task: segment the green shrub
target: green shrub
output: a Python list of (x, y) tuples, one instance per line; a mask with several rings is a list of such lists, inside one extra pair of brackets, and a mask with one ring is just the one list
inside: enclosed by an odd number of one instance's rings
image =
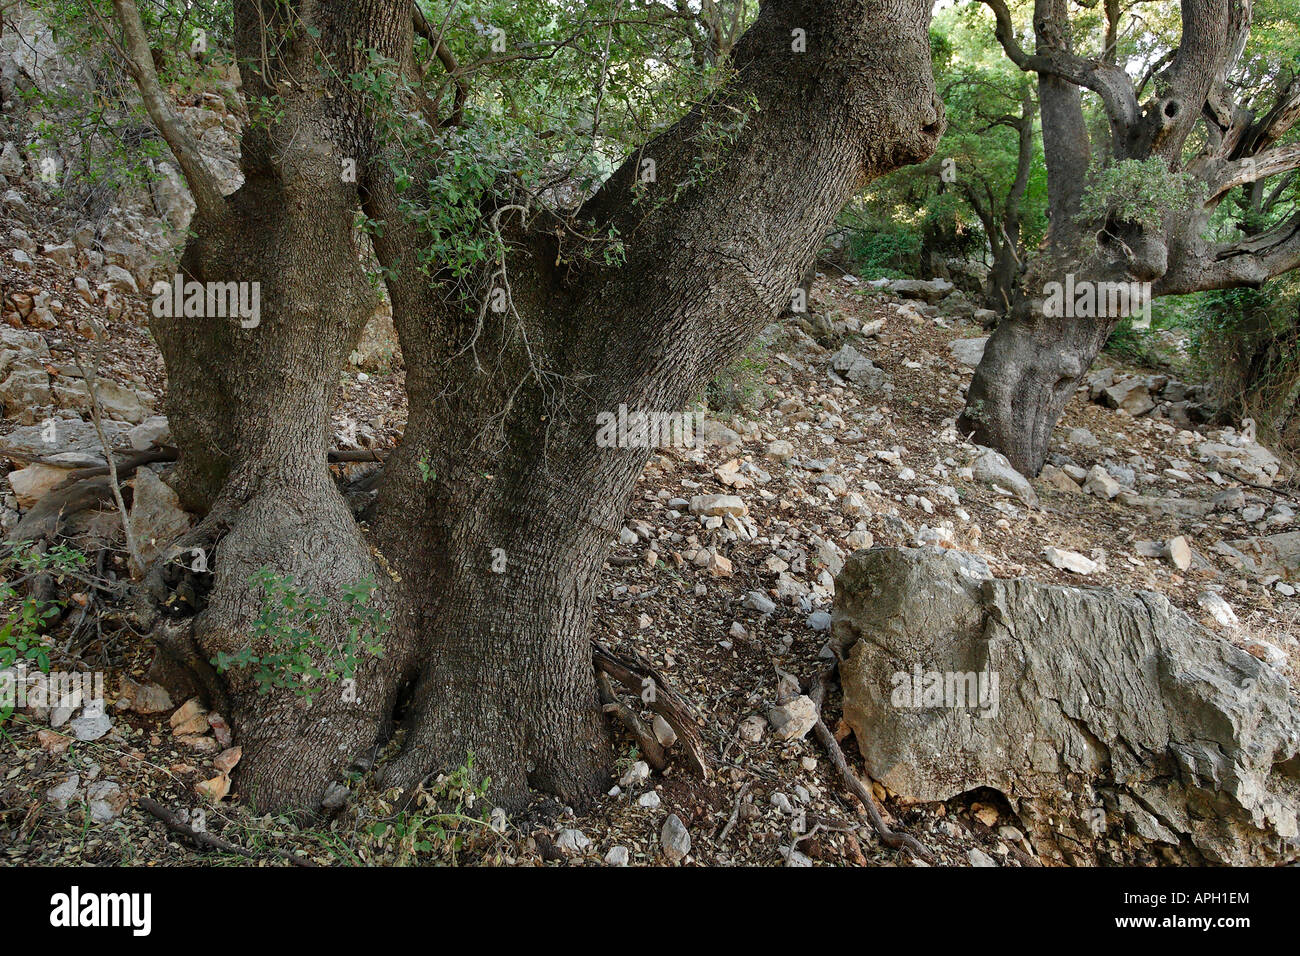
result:
[(0, 562), (0, 605), (9, 606), (0, 625), (0, 670), (21, 662), (32, 662), (45, 673), (51, 668), (48, 651), (42, 637), (47, 623), (62, 612), (64, 605), (61, 601), (42, 600), (31, 596), (19, 596), (18, 583), (41, 574), (51, 574), (59, 583), (86, 563), (84, 554), (61, 544), (42, 552), (25, 542), (17, 544)]
[(1293, 453), (1300, 449), (1300, 421), (1296, 421), (1295, 408), (1300, 392), (1300, 278), (1293, 273), (1255, 289), (1244, 288), (1203, 293), (1199, 296), (1191, 342), (1193, 356), (1207, 380), (1212, 383), (1224, 413), (1234, 419), (1253, 418), (1260, 433), (1282, 441), (1283, 446)]
[(709, 408), (721, 412), (734, 412), (760, 407), (768, 400), (769, 392), (766, 382), (767, 364), (760, 346), (753, 344), (707, 385), (705, 397)]
[(343, 589), (342, 598), (347, 628), (343, 637), (331, 636), (336, 628), (323, 626), (332, 615), (331, 603), (320, 596), (299, 592), (291, 576), (278, 574), (265, 566), (249, 577), (249, 584), (261, 594), (261, 610), (253, 625), (253, 640), (234, 654), (218, 653), (213, 662), (219, 672), (245, 667), (251, 668), (260, 693), (269, 693), (272, 688), (291, 688), (297, 694), (309, 699), (321, 689), (318, 682), (332, 683), (353, 678), (363, 654), (382, 656), (382, 639), (390, 627), (385, 613), (371, 603), (376, 584), (369, 577)]

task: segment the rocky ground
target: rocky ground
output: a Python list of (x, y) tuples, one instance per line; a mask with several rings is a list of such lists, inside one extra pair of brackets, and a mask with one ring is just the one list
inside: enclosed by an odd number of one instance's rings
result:
[[(716, 773), (705, 783), (676, 765), (650, 776), (629, 738), (620, 743), (620, 786), (585, 816), (546, 806), (495, 829), (462, 821), (485, 807), (455, 778), (410, 810), (394, 808), (362, 781), (330, 820), (305, 825), (259, 815), (226, 793), (232, 742), (221, 718), (167, 697), (147, 682), (149, 650), (103, 595), (91, 600), (98, 623), (72, 613), (49, 637), (55, 666), (106, 671), (108, 714), (30, 708), (10, 719), (0, 751), (0, 839), (8, 862), (168, 863), (240, 859), (233, 849), (196, 851), (138, 806), (143, 796), (184, 814), (261, 863), (278, 864), (295, 855), (322, 863), (432, 861), (580, 864), (628, 863), (909, 865), (908, 855), (879, 846), (862, 810), (803, 721), (773, 708), (793, 696), (782, 675), (807, 678), (824, 665), (836, 577), (849, 553), (874, 546), (934, 546), (981, 554), (995, 577), (1157, 591), (1219, 635), (1295, 679), (1300, 654), (1291, 471), (1242, 431), (1191, 425), (1188, 389), (1165, 375), (1107, 364), (1069, 405), (1045, 475), (1027, 483), (995, 455), (964, 443), (952, 428), (983, 332), (960, 296), (907, 300), (847, 277), (820, 276), (809, 313), (766, 330), (747, 379), (728, 391), (734, 411), (710, 410), (696, 448), (664, 448), (646, 467), (598, 598), (597, 637), (614, 649), (644, 653), (697, 712)], [(110, 437), (122, 447), (165, 447), (162, 364), (140, 320), (147, 298), (110, 275), (79, 283), (94, 263), (45, 254), (46, 243), (12, 220), (3, 226), (17, 246), (2, 267), (8, 290), (0, 387), (6, 413), (0, 443), (11, 464), (4, 501), (8, 529), (56, 479), (104, 458), (88, 425), (75, 356), (97, 355)], [(876, 784), (888, 823), (918, 837), (943, 864), (1022, 866), (1040, 862), (1010, 802), (991, 789), (911, 807)], [(388, 447), (404, 424), (400, 355), (345, 374), (336, 422), (340, 447)], [(149, 475), (128, 484), (133, 519), (145, 528), (175, 528), (175, 504)], [(832, 694), (824, 714), (860, 774), (858, 749)], [(36, 439), (51, 417), (71, 443)], [(96, 533), (115, 520), (110, 507)]]

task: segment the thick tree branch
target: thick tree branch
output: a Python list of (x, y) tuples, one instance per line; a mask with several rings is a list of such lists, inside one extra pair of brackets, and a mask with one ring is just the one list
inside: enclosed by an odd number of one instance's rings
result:
[(217, 179), (204, 160), (196, 140), (172, 108), (161, 86), (135, 0), (113, 0), (115, 15), (121, 27), (127, 55), (126, 65), (139, 89), (148, 114), (170, 148), (186, 178), (200, 218), (210, 220), (219, 217), (225, 209), (225, 201)]
[(1177, 48), (1169, 50), (1153, 61), (1143, 74), (1136, 86), (1136, 95), (1140, 98), (1147, 85), (1157, 74), (1171, 63), (1177, 54)]
[[(1240, 61), (1249, 35), (1253, 12), (1253, 0), (1236, 0), (1229, 3), (1227, 10), (1228, 17), (1221, 52), (1214, 67), (1213, 78), (1206, 97), (1206, 105), (1209, 110), (1230, 120), (1237, 110), (1227, 90), (1228, 76)], [(1185, 26), (1184, 37), (1189, 33)], [(1180, 53), (1185, 46), (1180, 43)]]
[(1112, 65), (1116, 62), (1119, 27), (1119, 22), (1121, 14), (1120, 0), (1104, 0), (1103, 4), (1106, 24), (1105, 35), (1103, 46), (1103, 60), (1108, 64)]
[(1215, 202), (1224, 194), (1236, 187), (1266, 179), (1276, 175), (1300, 168), (1300, 142), (1277, 148), (1255, 155), (1224, 164), (1215, 177), (1210, 181), (1208, 194), (1206, 198), (1207, 204)]
[(1202, 247), (1192, 239), (1171, 249), (1171, 268), (1155, 285), (1153, 294), (1160, 296), (1239, 287), (1258, 287), (1271, 278), (1300, 267), (1300, 213), (1296, 213), (1266, 232), (1233, 244)]
[(1268, 194), (1257, 202), (1257, 211), (1263, 214), (1269, 213), (1283, 195), (1286, 190), (1296, 178), (1297, 170), (1291, 170), (1281, 177)]
[(1246, 155), (1257, 153), (1274, 145), (1300, 121), (1300, 75), (1291, 78), (1278, 94), (1275, 104), (1263, 117), (1252, 123), (1242, 136), (1239, 154)]
[(1125, 71), (1114, 63), (1092, 60), (1077, 56), (1060, 46), (1047, 46), (1040, 41), (1037, 53), (1027, 53), (1017, 41), (1009, 8), (1004, 0), (980, 0), (993, 12), (995, 19), (995, 36), (1012, 62), (1023, 71), (1051, 75), (1091, 90), (1101, 97), (1113, 130), (1122, 134), (1114, 137), (1117, 144), (1137, 120), (1139, 113), (1137, 98), (1132, 82)]
[(1141, 123), (1136, 126), (1127, 145), (1127, 155), (1138, 159), (1159, 155), (1177, 166), (1187, 137), (1202, 116), (1208, 117), (1208, 126), (1224, 131), (1231, 129), (1238, 112), (1226, 91), (1226, 77), (1239, 60), (1250, 28), (1252, 0), (1181, 0), (1182, 35), (1172, 61), (1156, 78), (1156, 96), (1143, 111)]

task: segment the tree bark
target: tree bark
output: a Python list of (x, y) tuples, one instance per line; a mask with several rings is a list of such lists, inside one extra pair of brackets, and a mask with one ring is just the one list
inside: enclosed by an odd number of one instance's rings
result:
[[(679, 410), (763, 324), (780, 315), (843, 201), (870, 178), (930, 155), (944, 126), (929, 71), (928, 4), (921, 0), (771, 0), (732, 51), (738, 78), (712, 100), (633, 154), (573, 219), (588, 236), (619, 232), (627, 262), (615, 268), (557, 225), (557, 214), (499, 195), (482, 222), (506, 241), (477, 277), (476, 304), (462, 305), (448, 275), (429, 275), (415, 263), (424, 235), (407, 212), (421, 197), (441, 153), (415, 156), (411, 189), (401, 192), (379, 126), (337, 79), (362, 70), (362, 51), (375, 49), (414, 77), (410, 2), (304, 3), (264, 25), (251, 0), (237, 4), (237, 42), (253, 92), (276, 96), (283, 120), (250, 130), (244, 142), (245, 183), (219, 218), (200, 221), (183, 268), (200, 281), (262, 281), (263, 316), (256, 330), (228, 322), (159, 322), (156, 330), (171, 376), (173, 429), (183, 453), (177, 484), (209, 514), (186, 543), (214, 547), (212, 587), (198, 616), (159, 624), (159, 641), (197, 673), (216, 705), (228, 708), (244, 750), (238, 786), (263, 807), (311, 808), (355, 756), (387, 732), (398, 696), (410, 687), (402, 750), (385, 770), (385, 781), (406, 788), (473, 758), (501, 804), (520, 805), (534, 787), (581, 806), (604, 788), (613, 755), (598, 704), (588, 634), (599, 571), (652, 447), (597, 441), (600, 412)], [(378, 577), (393, 627), (382, 658), (364, 661), (353, 700), (325, 690), (308, 704), (288, 691), (259, 695), (248, 672), (214, 673), (207, 661), (245, 645), (260, 606), (247, 577), (264, 565), (291, 576), (302, 591), (332, 597), (362, 576)], [(331, 481), (324, 462), (330, 401), (371, 301), (351, 230), (357, 206), (381, 226), (374, 237), (406, 363), (410, 416), (401, 446), (389, 457), (366, 541)], [(356, 157), (359, 183), (341, 180), (339, 163)], [(641, 184), (642, 159), (654, 158), (659, 177)], [(325, 633), (338, 634), (347, 622), (331, 610)], [(320, 70), (314, 54), (322, 41), (332, 70)], [(488, 307), (504, 291), (508, 309)]]
[[(257, 315), (155, 313), (150, 323), (168, 370), (167, 412), (181, 461), (171, 479), (187, 507), (205, 514), (198, 526), (177, 544), (183, 553), (198, 548), (207, 571), (164, 558), (147, 582), (161, 610), (153, 635), (162, 653), (193, 673), (211, 703), (226, 715), (245, 752), (237, 779), (242, 793), (262, 808), (312, 808), (358, 753), (374, 743), (391, 716), (401, 662), (400, 643), (394, 642), (383, 658), (366, 658), (353, 686), (319, 688), (310, 702), (293, 687), (260, 692), (251, 667), (237, 667), (218, 675), (211, 662), (249, 645), (264, 601), (249, 580), (262, 567), (290, 580), (296, 592), (330, 599), (330, 609), (316, 627), (321, 639), (341, 640), (350, 626), (341, 591), (367, 577), (385, 581), (327, 467), (330, 415), (344, 364), (378, 299), (361, 259), (354, 223), (359, 201), (356, 183), (344, 175), (344, 161), (362, 161), (366, 147), (364, 113), (341, 79), (363, 67), (366, 48), (404, 55), (388, 41), (410, 17), (409, 2), (285, 3), (273, 8), (243, 0), (235, 4), (236, 49), (249, 102), (266, 105), (245, 130), (241, 152), (242, 186), (229, 197), (201, 205), (180, 264), (180, 279), (207, 288), (237, 282), (261, 306)], [(193, 617), (176, 617), (172, 591), (184, 578), (202, 599)], [(151, 110), (166, 110), (155, 81)], [(190, 153), (186, 172), (201, 176)], [(320, 54), (334, 69), (320, 70)]]
[[(844, 200), (869, 179), (930, 154), (943, 127), (929, 67), (928, 6), (920, 0), (772, 0), (735, 47), (736, 83), (628, 158), (575, 218), (590, 235), (614, 228), (625, 241), (626, 262), (616, 269), (561, 243), (545, 211), (503, 204), (491, 218), (510, 239), (510, 252), (485, 270), (479, 292), (507, 291), (507, 310), (449, 308), (446, 290), (401, 267), (416, 242), (388, 188), (374, 183), (371, 215), (387, 224), (375, 248), (388, 269), (390, 298), (407, 368), (411, 415), (402, 445), (389, 462), (374, 524), (380, 549), (404, 574), (401, 604), (414, 608), (416, 692), (406, 743), (384, 779), (401, 787), (466, 760), (467, 750), (492, 775), (494, 798), (511, 805), (525, 801), (528, 787), (544, 789), (572, 804), (586, 803), (606, 786), (611, 756), (590, 659), (588, 634), (598, 574), (652, 447), (601, 447), (596, 416), (620, 408), (649, 413), (677, 412), (765, 324), (780, 316)], [(712, 152), (703, 131), (725, 125), (734, 131), (728, 148)], [(806, 31), (806, 53), (792, 48), (795, 29)], [(654, 181), (641, 181), (646, 159), (654, 161)]]
[(995, 124), (1009, 126), (1017, 131), (1017, 163), (1015, 175), (1003, 201), (1000, 214), (993, 208), (991, 190), (985, 185), (990, 201), (987, 206), (980, 202), (977, 190), (968, 185), (967, 194), (989, 237), (993, 260), (989, 275), (986, 299), (990, 308), (1004, 314), (1009, 313), (1018, 294), (1018, 287), (1023, 265), (1022, 230), (1024, 198), (1032, 171), (1034, 155), (1034, 123), (1037, 107), (1030, 88), (1022, 90), (1020, 115), (1001, 117)]
[[(985, 352), (973, 378), (958, 427), (976, 443), (999, 449), (1017, 470), (1031, 477), (1039, 472), (1047, 454), (1052, 431), (1081, 378), (1107, 340), (1119, 318), (1065, 318), (1045, 316), (1042, 298), (1030, 298), (1023, 290), (1017, 293), (1012, 312), (1001, 320), (986, 344)], [(1037, 262), (1023, 280), (1026, 287), (1042, 283), (1045, 272)]]

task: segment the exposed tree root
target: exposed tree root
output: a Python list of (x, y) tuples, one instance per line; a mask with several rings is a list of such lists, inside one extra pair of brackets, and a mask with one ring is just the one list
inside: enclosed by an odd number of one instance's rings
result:
[(882, 844), (893, 849), (906, 849), (915, 857), (926, 862), (933, 862), (935, 856), (922, 844), (910, 835), (892, 831), (884, 822), (872, 794), (848, 765), (847, 760), (834, 735), (821, 717), (821, 710), (829, 683), (833, 680), (840, 664), (837, 659), (809, 683), (807, 693), (817, 709), (818, 718), (814, 728), (814, 733), (827, 751), (833, 764), (850, 790), (864, 806), (871, 824)]
[[(197, 830), (175, 812), (148, 797), (141, 797), (136, 801), (141, 808), (162, 822), (171, 830), (184, 837), (201, 849), (211, 849), (253, 859), (259, 858), (261, 854), (245, 848), (202, 830)], [(320, 865), (308, 858), (298, 856), (279, 848), (270, 848), (271, 852), (300, 867), (314, 868)]]
[(42, 498), (18, 523), (7, 535), (7, 540), (13, 542), (22, 541), (37, 542), (54, 540), (65, 520), (78, 513), (98, 509), (113, 503), (114, 499), (109, 479), (106, 475), (58, 487)]
[[(177, 451), (173, 448), (152, 448), (147, 450), (120, 454), (113, 456), (116, 469), (120, 478), (129, 477), (138, 467), (150, 464), (173, 462), (177, 460)], [(99, 465), (70, 470), (63, 485), (89, 478), (111, 474), (108, 465)], [(32, 463), (49, 463), (47, 458), (33, 458)]]
[(617, 715), (636, 739), (641, 753), (650, 767), (656, 771), (663, 772), (667, 767), (668, 762), (666, 753), (652, 731), (636, 711), (626, 705), (615, 696), (608, 673), (597, 671), (597, 681), (603, 712)]
[(746, 781), (738, 792), (730, 815), (717, 837), (716, 842), (719, 848), (724, 844), (727, 837), (738, 821), (741, 806), (745, 796), (751, 787), (752, 781)]
[(199, 694), (211, 708), (225, 714), (230, 712), (230, 703), (225, 690), (225, 686), (211, 662), (200, 650), (194, 638), (194, 617), (179, 619), (159, 619), (148, 635), (158, 649), (149, 677), (179, 699)]

